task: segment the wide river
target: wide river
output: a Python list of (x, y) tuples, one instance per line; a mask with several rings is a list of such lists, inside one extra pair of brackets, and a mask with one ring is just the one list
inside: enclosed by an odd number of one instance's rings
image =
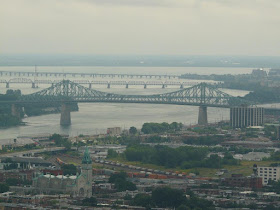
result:
[[(105, 133), (108, 127), (120, 127), (127, 129), (132, 126), (139, 128), (146, 122), (166, 122), (170, 123), (176, 121), (188, 125), (197, 123), (198, 113), (198, 107), (192, 106), (168, 105), (146, 104), (126, 104), (104, 103), (80, 103), (78, 112), (71, 112), (72, 125), (68, 127), (64, 127), (60, 126), (60, 114), (55, 114), (33, 117), (27, 117), (22, 120), (27, 124), (24, 126), (20, 126), (4, 129), (0, 129), (0, 139), (6, 139), (15, 138), (19, 136), (32, 134), (53, 133), (67, 134), (74, 136), (81, 134), (92, 134)], [(37, 67), (38, 71), (61, 72), (108, 73), (154, 74), (169, 74), (178, 75), (186, 73), (209, 74), (236, 74), (251, 73), (252, 69), (246, 68), (212, 68), (203, 67), (199, 68), (183, 67), (81, 67), (51, 67)], [(153, 94), (170, 92), (179, 90), (179, 87), (170, 87), (163, 89), (160, 87), (149, 87), (145, 89), (141, 86), (132, 86), (127, 89), (122, 86), (112, 86), (110, 90), (103, 86), (97, 86), (92, 88), (102, 91), (126, 94)], [(221, 108), (208, 108), (208, 118), (209, 122), (216, 122), (222, 120), (229, 120), (229, 110)], [(46, 85), (40, 85), (39, 88), (31, 89), (31, 85), (19, 84), (11, 84), (10, 89), (21, 89), (23, 94), (27, 94), (41, 90), (50, 86)], [(0, 71), (15, 71), (19, 70), (26, 71), (34, 71), (34, 67), (9, 67), (1, 66)], [(249, 91), (231, 90), (221, 90), (235, 96), (244, 96)], [(0, 84), (0, 93), (5, 93), (6, 89), (4, 84)], [(3, 76), (1, 79), (12, 79)], [(108, 81), (113, 79), (104, 78)], [(149, 79), (154, 81), (157, 79)], [(97, 78), (96, 80), (102, 80)]]

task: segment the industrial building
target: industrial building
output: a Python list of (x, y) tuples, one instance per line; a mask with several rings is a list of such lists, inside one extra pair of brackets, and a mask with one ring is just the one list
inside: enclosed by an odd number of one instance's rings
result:
[(240, 128), (252, 126), (259, 126), (263, 125), (264, 119), (264, 108), (254, 107), (247, 107), (243, 106), (245, 107), (236, 107), (230, 108), (230, 125), (234, 128)]

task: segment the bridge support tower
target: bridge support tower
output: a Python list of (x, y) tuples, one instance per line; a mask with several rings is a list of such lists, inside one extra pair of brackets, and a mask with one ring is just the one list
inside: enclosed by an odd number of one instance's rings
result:
[(89, 83), (89, 89), (93, 88), (92, 87), (92, 83)]
[(32, 82), (32, 88), (37, 88), (35, 86), (35, 82)]
[(198, 121), (198, 125), (206, 125), (208, 124), (207, 113), (207, 106), (199, 106), (199, 110)]
[(7, 88), (11, 87), (9, 86), (9, 82), (6, 83), (6, 88)]
[(62, 103), (61, 110), (61, 112), (60, 125), (65, 126), (67, 126), (71, 125), (71, 108), (70, 104), (64, 103)]
[(21, 107), (15, 104), (12, 104), (11, 108), (11, 112), (12, 116), (17, 117), (19, 119), (21, 119), (21, 115), (20, 111)]
[(129, 86), (127, 82), (126, 86), (127, 90)]
[(148, 88), (147, 87), (147, 84), (144, 84), (144, 89)]
[(108, 89), (110, 89), (110, 83), (108, 83), (107, 86)]

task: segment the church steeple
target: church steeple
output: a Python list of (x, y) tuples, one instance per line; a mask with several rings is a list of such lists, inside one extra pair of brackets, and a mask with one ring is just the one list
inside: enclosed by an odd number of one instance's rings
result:
[(86, 196), (87, 197), (91, 197), (92, 195), (92, 159), (91, 159), (88, 147), (86, 146), (84, 153), (84, 155), (82, 159), (81, 174), (82, 179), (84, 179), (84, 182), (81, 183), (84, 183), (83, 189)]
[(92, 160), (89, 153), (88, 147), (86, 146), (83, 158), (82, 160), (82, 164), (92, 164)]

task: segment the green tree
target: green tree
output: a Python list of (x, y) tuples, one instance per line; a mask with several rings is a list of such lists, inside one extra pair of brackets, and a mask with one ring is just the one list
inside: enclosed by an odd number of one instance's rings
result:
[(54, 142), (57, 146), (61, 146), (63, 141), (63, 139), (61, 135), (55, 133), (54, 135), (53, 133), (52, 137), (51, 135), (49, 139), (53, 141), (54, 141)]
[(7, 179), (6, 180), (6, 184), (9, 186), (16, 186), (20, 184), (22, 182), (18, 179), (14, 178), (9, 178)]
[(85, 206), (97, 206), (97, 199), (94, 197), (89, 197), (91, 198), (86, 198), (82, 200), (82, 205)]
[(150, 195), (141, 193), (142, 194), (139, 194), (135, 195), (134, 199), (133, 200), (133, 205), (137, 206), (141, 206), (146, 208), (147, 209), (152, 207), (153, 206), (152, 204), (152, 200)]
[(62, 165), (61, 169), (62, 169), (64, 175), (76, 175), (77, 171), (77, 167), (75, 165), (71, 164), (64, 164), (66, 165)]
[(190, 208), (185, 205), (181, 204), (183, 205), (181, 205), (176, 209), (179, 210), (190, 210)]
[(125, 172), (121, 172), (119, 173), (113, 174), (110, 176), (109, 181), (110, 183), (114, 183), (115, 185), (115, 189), (116, 187), (117, 191), (127, 191), (125, 190), (133, 191), (137, 189), (135, 184), (129, 181), (127, 181), (127, 174)]
[(49, 139), (55, 142), (55, 145), (59, 146), (63, 146), (68, 150), (70, 150), (72, 145), (72, 144), (67, 138), (63, 138), (61, 135), (57, 134), (53, 134)]
[(127, 174), (126, 173), (122, 171), (123, 172), (112, 174), (111, 175), (109, 179), (109, 182), (112, 183), (113, 183), (118, 179), (126, 180), (127, 176)]
[(129, 134), (134, 135), (138, 132), (137, 131), (136, 127), (132, 126), (131, 128), (130, 126), (129, 133)]
[(182, 128), (182, 124), (180, 123), (172, 122), (174, 123), (169, 124), (165, 122), (161, 123), (144, 123), (142, 127), (141, 131), (146, 134), (160, 133), (169, 132), (173, 132)]
[(118, 154), (115, 150), (111, 149), (108, 149), (107, 159), (108, 158), (115, 158), (119, 155)]
[(171, 208), (175, 208), (181, 205), (186, 199), (186, 198), (181, 190), (174, 189), (167, 187), (159, 187), (161, 188), (157, 188), (152, 191), (152, 199), (156, 206), (162, 208), (170, 207)]
[(0, 183), (0, 193), (3, 193), (9, 191), (9, 186), (8, 185), (4, 183)]

